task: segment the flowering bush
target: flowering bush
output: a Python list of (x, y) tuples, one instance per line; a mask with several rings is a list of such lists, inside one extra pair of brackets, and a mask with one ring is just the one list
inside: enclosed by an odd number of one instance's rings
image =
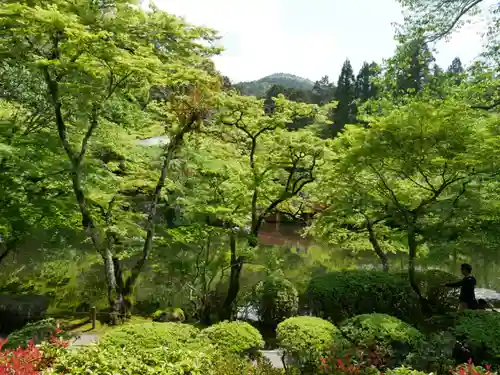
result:
[(0, 375), (32, 375), (39, 374), (38, 365), (42, 360), (43, 356), (40, 350), (34, 346), (33, 341), (29, 342), (26, 348), (19, 347), (14, 350), (12, 349), (2, 350), (7, 340), (5, 339), (0, 341)]
[(470, 361), (469, 359), (468, 363), (460, 365), (451, 371), (451, 375), (493, 375), (494, 373), (491, 369), (491, 365), (487, 364), (484, 365), (484, 367), (479, 366), (475, 366), (471, 359)]
[(385, 368), (389, 354), (381, 349), (375, 348), (370, 350), (362, 349), (352, 350), (341, 356), (333, 354), (328, 357), (323, 357), (320, 359), (319, 370), (321, 374), (344, 374), (348, 375), (371, 374), (379, 374), (379, 369)]
[(0, 375), (37, 375), (52, 365), (54, 361), (68, 346), (70, 342), (56, 336), (62, 332), (57, 330), (50, 335), (48, 342), (44, 342), (40, 347), (35, 346), (34, 340), (30, 340), (25, 347), (20, 345), (15, 349), (4, 348), (8, 342), (8, 338), (0, 340)]
[(67, 336), (63, 331), (58, 328), (57, 320), (50, 318), (34, 322), (30, 322), (20, 329), (9, 334), (8, 341), (4, 346), (6, 348), (17, 349), (19, 346), (26, 347), (29, 341), (33, 340), (35, 344), (50, 340), (51, 336)]

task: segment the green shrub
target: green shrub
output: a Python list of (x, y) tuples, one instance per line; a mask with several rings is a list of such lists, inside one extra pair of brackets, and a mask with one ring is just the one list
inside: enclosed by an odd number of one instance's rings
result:
[(196, 375), (213, 374), (213, 361), (216, 353), (215, 349), (208, 340), (198, 337), (200, 331), (192, 326), (179, 323), (144, 323), (118, 327), (107, 333), (102, 337), (98, 344), (91, 345), (76, 351), (72, 351), (58, 360), (54, 367), (57, 373), (65, 373), (75, 375), (94, 374), (125, 374), (144, 375), (148, 374), (171, 375), (191, 374)]
[(274, 368), (267, 358), (259, 358), (253, 363), (239, 356), (223, 353), (216, 353), (213, 364), (213, 374), (216, 375), (286, 375), (283, 369)]
[(222, 351), (242, 356), (247, 355), (253, 357), (257, 356), (259, 350), (264, 346), (264, 342), (262, 336), (259, 331), (248, 323), (239, 321), (229, 322), (225, 321), (211, 326), (202, 331), (200, 337), (203, 338), (207, 338), (214, 344), (216, 348)]
[(428, 336), (426, 341), (422, 341), (407, 357), (404, 363), (409, 366), (426, 372), (426, 373), (443, 374), (448, 373), (450, 369), (454, 367), (455, 361), (453, 357), (453, 353), (456, 345), (456, 338), (448, 331), (441, 331), (443, 332), (434, 333)]
[(362, 348), (378, 348), (391, 354), (391, 356), (395, 363), (402, 362), (408, 353), (418, 348), (425, 339), (423, 334), (415, 328), (395, 317), (384, 314), (373, 313), (361, 315), (351, 318), (346, 321), (339, 327), (343, 334), (356, 346)]
[[(439, 314), (443, 314), (455, 311), (459, 302), (458, 297), (458, 289), (454, 289), (443, 286), (447, 283), (457, 281), (457, 277), (450, 273), (440, 270), (433, 269), (416, 272), (415, 277), (420, 290), (423, 297), (427, 299), (434, 313)], [(408, 283), (408, 272), (399, 274)]]
[(396, 275), (375, 271), (348, 271), (344, 272), (334, 272), (316, 276), (312, 278), (308, 286), (306, 299), (308, 306), (312, 311), (314, 315), (339, 323), (352, 316), (369, 313), (380, 313), (393, 314), (397, 317), (407, 322), (414, 323), (422, 320), (418, 298), (407, 281)]
[(265, 359), (258, 360), (255, 364), (239, 356), (218, 352), (210, 345), (202, 350), (192, 350), (188, 348), (174, 349), (168, 349), (164, 347), (131, 351), (122, 349), (112, 346), (103, 346), (98, 344), (86, 347), (76, 351), (70, 351), (56, 361), (54, 368), (54, 373), (61, 374), (81, 375), (96, 374), (170, 375), (284, 375), (283, 370), (273, 368)]
[(168, 309), (158, 310), (152, 314), (152, 320), (156, 322), (176, 322), (181, 323), (185, 321), (185, 315), (183, 310), (179, 308), (166, 308)]
[(75, 375), (102, 374), (167, 375), (182, 375), (186, 374), (199, 375), (215, 375), (212, 369), (213, 356), (210, 350), (194, 350), (187, 348), (168, 348), (164, 346), (153, 348), (127, 347), (123, 348), (111, 345), (104, 345), (100, 344), (91, 345), (75, 351), (70, 351), (64, 356), (59, 358), (54, 365), (54, 372)]
[(19, 330), (12, 332), (8, 337), (8, 341), (5, 345), (6, 348), (16, 348), (20, 346), (26, 347), (28, 342), (33, 339), (35, 343), (39, 343), (49, 338), (53, 334), (54, 334), (57, 328), (57, 323), (55, 319), (50, 318), (35, 322), (29, 323), (24, 327)]
[(278, 325), (276, 334), (279, 347), (288, 362), (297, 367), (304, 370), (318, 366), (320, 358), (324, 356), (334, 346), (341, 343), (338, 329), (332, 323), (317, 317), (302, 316), (289, 318)]
[(102, 346), (110, 346), (120, 348), (133, 347), (137, 347), (145, 349), (152, 349), (160, 347), (176, 347), (195, 342), (199, 333), (198, 329), (190, 325), (178, 323), (156, 323), (144, 323), (127, 325), (116, 328), (104, 335), (100, 340), (99, 344)]
[(261, 322), (268, 326), (275, 326), (282, 321), (297, 314), (298, 308), (298, 293), (297, 291), (291, 282), (285, 279), (276, 277), (268, 277), (256, 287), (256, 297), (259, 315)]
[(427, 373), (416, 370), (414, 370), (411, 368), (402, 366), (394, 369), (389, 369), (384, 373), (387, 375), (428, 375)]
[(484, 361), (490, 361), (491, 364), (500, 365), (500, 314), (496, 312), (468, 310), (458, 315), (457, 323), (453, 331), (458, 340), (464, 344), (471, 352), (473, 360), (477, 363), (481, 363)]

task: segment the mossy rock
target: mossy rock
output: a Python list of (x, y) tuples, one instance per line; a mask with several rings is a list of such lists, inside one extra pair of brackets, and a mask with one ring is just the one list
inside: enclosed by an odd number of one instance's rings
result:
[(166, 308), (168, 309), (157, 310), (152, 316), (152, 320), (156, 322), (176, 322), (180, 323), (185, 321), (185, 315), (183, 310), (179, 308)]

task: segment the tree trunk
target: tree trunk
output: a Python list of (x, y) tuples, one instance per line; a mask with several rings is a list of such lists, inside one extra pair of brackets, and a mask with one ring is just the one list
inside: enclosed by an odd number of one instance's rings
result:
[(366, 222), (367, 228), (369, 235), (369, 240), (372, 245), (375, 252), (379, 258), (381, 262), (383, 269), (384, 272), (389, 272), (389, 263), (387, 255), (381, 248), (379, 243), (376, 237), (371, 221), (367, 217)]
[(416, 239), (416, 235), (414, 227), (412, 223), (408, 228), (407, 236), (409, 251), (408, 268), (408, 272), (410, 284), (413, 289), (421, 299), (422, 296), (417, 282), (415, 276), (415, 263), (418, 247)]
[(231, 266), (228, 289), (227, 295), (224, 303), (221, 315), (222, 320), (229, 320), (233, 318), (234, 314), (234, 305), (239, 292), (240, 286), (240, 277), (243, 266), (244, 259), (242, 256), (238, 257), (236, 253), (237, 249), (236, 240), (236, 236), (233, 232), (230, 236)]
[(130, 318), (131, 310), (132, 290), (127, 283), (123, 275), (122, 267), (118, 258), (111, 256), (111, 252), (109, 252), (111, 259), (112, 269), (114, 272), (114, 278), (115, 282), (114, 291), (108, 283), (108, 295), (110, 306), (110, 324), (118, 324), (129, 318)]
[(409, 250), (408, 269), (408, 273), (410, 284), (412, 288), (418, 296), (419, 298), (422, 309), (425, 312), (430, 312), (430, 307), (428, 301), (422, 295), (416, 279), (415, 270), (415, 263), (417, 254), (418, 246), (416, 238), (415, 223), (411, 222), (408, 226), (407, 233), (407, 237)]
[(16, 238), (15, 238), (5, 241), (5, 245), (3, 250), (1, 251), (0, 252), (0, 264), (4, 261), (11, 252), (16, 248), (18, 241)]

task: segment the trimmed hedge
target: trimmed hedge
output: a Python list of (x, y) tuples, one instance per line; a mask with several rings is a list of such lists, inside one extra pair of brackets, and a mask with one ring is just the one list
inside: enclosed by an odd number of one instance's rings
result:
[(218, 357), (215, 349), (210, 342), (199, 337), (199, 330), (193, 326), (177, 323), (140, 323), (116, 328), (104, 335), (97, 344), (90, 345), (75, 351), (68, 351), (65, 356), (58, 359), (54, 366), (55, 373), (63, 373), (76, 375), (97, 374), (126, 374), (145, 375), (156, 374), (160, 375), (207, 374), (213, 374), (213, 361)]
[[(281, 370), (273, 369), (271, 365), (263, 359), (254, 364), (249, 360), (241, 355), (243, 349), (261, 345), (262, 341), (259, 332), (246, 323), (238, 322), (229, 323), (225, 322), (208, 328), (201, 332), (192, 326), (176, 323), (144, 323), (119, 327), (107, 333), (98, 343), (87, 346), (75, 351), (70, 350), (57, 359), (53, 367), (54, 373), (63, 373), (75, 375), (102, 374), (169, 375), (246, 375), (250, 374), (273, 375), (283, 374)], [(227, 344), (232, 345), (229, 351)], [(243, 348), (242, 344), (246, 343), (246, 348)]]
[(341, 345), (341, 339), (338, 329), (331, 323), (320, 318), (307, 316), (289, 318), (278, 325), (276, 334), (279, 347), (286, 359), (294, 365), (304, 370), (311, 369), (317, 367), (320, 359), (322, 357), (337, 344)]
[(104, 345), (100, 344), (87, 346), (75, 351), (71, 350), (57, 360), (53, 367), (54, 373), (78, 375), (99, 374), (169, 375), (182, 375), (187, 374), (200, 375), (204, 374), (215, 375), (213, 371), (213, 351), (209, 346), (204, 350), (194, 350), (189, 347), (169, 348), (162, 346), (155, 348), (143, 348), (138, 342), (134, 349), (130, 346), (121, 348), (108, 343)]
[(372, 348), (377, 347), (392, 353), (396, 352), (402, 352), (406, 354), (415, 349), (421, 346), (425, 339), (424, 335), (417, 329), (395, 317), (385, 314), (373, 313), (375, 314), (365, 314), (354, 317), (347, 320), (339, 327), (346, 336), (358, 347)]
[(285, 279), (271, 276), (267, 278), (257, 286), (255, 291), (260, 321), (267, 326), (274, 327), (279, 323), (287, 318), (297, 315), (298, 309), (298, 292), (292, 283)]
[(392, 314), (408, 323), (420, 322), (422, 318), (419, 300), (407, 280), (397, 275), (376, 271), (345, 271), (343, 272), (333, 272), (313, 277), (308, 286), (306, 300), (309, 308), (313, 314), (338, 323), (357, 315), (371, 313), (379, 313)]
[(225, 352), (241, 356), (247, 356), (254, 357), (258, 356), (258, 351), (264, 347), (264, 341), (259, 331), (248, 323), (240, 321), (231, 322), (225, 321), (211, 326), (203, 330), (199, 336), (201, 338), (210, 340), (217, 349)]
[(102, 337), (98, 343), (102, 346), (110, 346), (118, 348), (130, 348), (139, 347), (143, 349), (154, 349), (160, 347), (179, 347), (188, 344), (194, 343), (198, 340), (199, 330), (191, 325), (178, 323), (144, 323), (127, 325), (113, 329)]

